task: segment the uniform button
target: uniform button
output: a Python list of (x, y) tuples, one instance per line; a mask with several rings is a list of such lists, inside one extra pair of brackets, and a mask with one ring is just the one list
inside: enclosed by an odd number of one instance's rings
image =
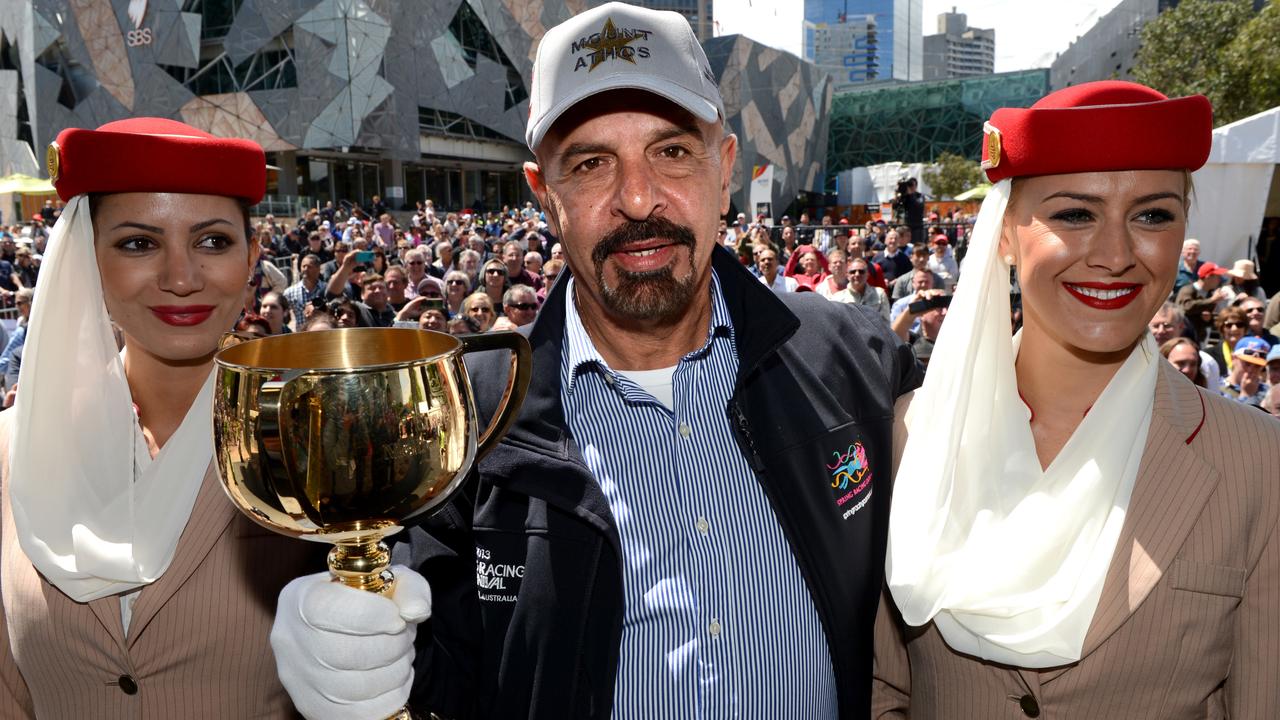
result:
[(127, 674), (119, 676), (117, 683), (121, 690), (128, 695), (133, 695), (137, 694), (139, 688), (134, 678)]
[(705, 536), (709, 533), (709, 521), (704, 517), (700, 517), (696, 521), (695, 526), (699, 533)]
[(1026, 694), (1021, 697), (1019, 701), (1020, 706), (1026, 716), (1032, 718), (1040, 717), (1040, 709), (1037, 701), (1034, 696), (1030, 694)]
[(713, 618), (710, 623), (708, 629), (709, 634), (713, 637), (718, 637), (720, 634), (722, 629), (721, 625), (718, 620)]
[(678, 428), (679, 434), (684, 438), (690, 437), (692, 431), (690, 427), (687, 423), (681, 422)]

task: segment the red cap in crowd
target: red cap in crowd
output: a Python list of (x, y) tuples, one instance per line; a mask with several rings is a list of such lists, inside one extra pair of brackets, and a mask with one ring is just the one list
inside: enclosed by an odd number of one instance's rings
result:
[(1201, 265), (1197, 272), (1199, 278), (1204, 279), (1211, 275), (1215, 275), (1224, 276), (1228, 274), (1228, 269), (1211, 262), (1206, 262)]
[(245, 139), (220, 138), (181, 122), (162, 118), (143, 117), (110, 122), (94, 130), (71, 128), (63, 130), (48, 150), (47, 161), (50, 178), (63, 201), (84, 193), (166, 192), (230, 196), (255, 205), (265, 195), (266, 167), (264, 150), (256, 143)]
[(932, 244), (937, 245), (948, 245), (949, 243), (948, 237), (944, 234), (936, 234), (932, 239)]
[(1086, 172), (1155, 169), (1197, 170), (1206, 162), (1211, 147), (1212, 107), (1202, 94), (1172, 99), (1143, 85), (1122, 81), (1098, 81), (1070, 87), (1047, 95), (1029, 108), (999, 108), (984, 127), (982, 166), (991, 182), (1014, 177)]

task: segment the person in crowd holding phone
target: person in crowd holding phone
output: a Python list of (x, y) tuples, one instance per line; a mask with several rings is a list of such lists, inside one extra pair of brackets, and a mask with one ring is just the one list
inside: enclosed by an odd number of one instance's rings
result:
[[(53, 184), (68, 205), (54, 229), (33, 309), (16, 407), (0, 415), (0, 473), (3, 485), (0, 546), (0, 717), (121, 719), (185, 714), (224, 718), (293, 718), (295, 712), (278, 680), (267, 639), (280, 586), (323, 560), (321, 553), (259, 527), (234, 509), (223, 494), (213, 451), (214, 353), (236, 322), (260, 245), (250, 241), (248, 210), (265, 192), (265, 155), (253, 141), (218, 138), (172, 119), (139, 118), (107, 123), (96, 130), (64, 129), (48, 153)], [(124, 336), (124, 350), (117, 348), (113, 322)], [(318, 263), (307, 265), (318, 283)]]
[[(906, 440), (895, 478), (886, 567), (887, 600), (877, 618), (876, 707), (872, 717), (920, 720), (1029, 717), (1170, 720), (1280, 717), (1280, 536), (1279, 423), (1259, 412), (1199, 387), (1163, 359), (1146, 326), (1173, 288), (1186, 227), (1192, 172), (1206, 161), (1211, 146), (1212, 110), (1202, 95), (1171, 99), (1138, 83), (1102, 81), (1065, 88), (1026, 108), (999, 108), (986, 125), (982, 164), (993, 185), (977, 220), (959, 287), (932, 355), (929, 372), (905, 416)], [(1010, 268), (1022, 287), (1023, 329), (1010, 336)]]

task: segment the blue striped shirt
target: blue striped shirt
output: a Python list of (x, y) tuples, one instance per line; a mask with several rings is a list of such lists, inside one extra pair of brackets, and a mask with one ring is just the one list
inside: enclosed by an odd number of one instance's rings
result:
[(835, 680), (823, 627), (791, 548), (761, 486), (734, 439), (727, 411), (739, 367), (733, 327), (714, 274), (711, 291), (712, 316), (706, 345), (680, 359), (672, 377), (674, 406), (670, 411), (630, 379), (610, 369), (592, 343), (573, 302), (575, 288), (570, 278), (561, 377), (561, 396), (568, 426), (608, 503), (620, 535), (623, 555), (624, 614), (613, 718), (833, 718), (837, 716)]

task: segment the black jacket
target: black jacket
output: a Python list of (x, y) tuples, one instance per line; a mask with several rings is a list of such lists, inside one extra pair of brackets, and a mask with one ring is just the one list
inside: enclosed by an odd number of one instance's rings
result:
[[(517, 421), (500, 445), (482, 461), (463, 495), (424, 524), (410, 529), (394, 549), (395, 558), (421, 571), (433, 585), (434, 612), (428, 626), (419, 629), (412, 708), (446, 717), (539, 718), (609, 718), (624, 614), (620, 540), (606, 500), (586, 466), (564, 421), (559, 382), (567, 283), (558, 282), (529, 333), (533, 354), (533, 378)], [(792, 547), (823, 624), (835, 674), (841, 718), (864, 718), (869, 715), (873, 624), (882, 581), (890, 496), (894, 399), (918, 386), (922, 375), (910, 351), (873, 314), (811, 294), (776, 295), (745, 270), (730, 253), (716, 249), (713, 262), (735, 330), (740, 365), (734, 396), (725, 410), (742, 451), (756, 473)], [(836, 504), (849, 489), (835, 489), (830, 463), (857, 441), (864, 446), (871, 474), (870, 498), (854, 513), (854, 503)], [(492, 353), (476, 356), (470, 366), (480, 417), (487, 418), (498, 402), (509, 360)], [(760, 588), (761, 602), (768, 602), (769, 588)]]

